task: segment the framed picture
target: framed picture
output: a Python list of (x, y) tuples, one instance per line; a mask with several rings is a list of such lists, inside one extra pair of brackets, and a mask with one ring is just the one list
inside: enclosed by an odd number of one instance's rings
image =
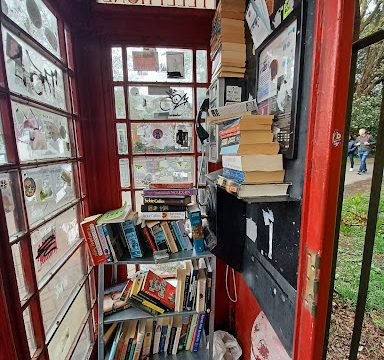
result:
[(255, 92), (260, 114), (271, 114), (275, 116), (273, 124), (273, 131), (276, 139), (280, 144), (280, 152), (284, 154), (288, 158), (294, 158), (295, 142), (295, 134), (300, 82), (301, 53), (302, 25), (302, 7), (298, 6), (284, 21), (263, 43), (256, 51), (256, 85)]

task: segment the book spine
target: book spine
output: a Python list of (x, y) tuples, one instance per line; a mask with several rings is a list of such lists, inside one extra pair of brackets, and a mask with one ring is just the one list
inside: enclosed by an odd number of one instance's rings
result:
[(168, 226), (171, 234), (173, 238), (175, 244), (179, 252), (183, 250), (183, 248), (180, 244), (178, 240), (178, 238), (172, 224), (174, 222), (168, 222)]
[(171, 355), (173, 350), (173, 346), (175, 341), (176, 332), (177, 328), (173, 326), (171, 329), (170, 337), (167, 352), (170, 356)]
[(231, 132), (224, 135), (220, 135), (220, 137), (223, 141), (224, 140), (228, 138), (232, 138), (235, 137), (240, 136), (240, 131), (233, 131), (235, 132)]
[(147, 226), (143, 228), (143, 233), (146, 240), (152, 251), (152, 252), (156, 252), (157, 250), (154, 240), (151, 235), (150, 231)]
[(159, 205), (143, 204), (145, 205), (141, 205), (141, 211), (144, 212), (184, 212), (186, 209), (186, 207), (182, 205), (178, 206), (166, 205)]
[(240, 131), (240, 125), (238, 124), (231, 126), (225, 129), (220, 131), (219, 134), (221, 138), (224, 138), (229, 135)]
[(239, 145), (230, 145), (228, 146), (222, 146), (220, 151), (220, 155), (236, 155), (238, 153)]
[(185, 206), (187, 201), (183, 198), (169, 198), (163, 197), (165, 198), (153, 197), (145, 197), (143, 198), (144, 200), (143, 201), (145, 205), (153, 205), (172, 206)]
[(184, 240), (185, 245), (187, 250), (192, 250), (193, 247), (192, 246), (191, 240), (188, 235), (186, 231), (184, 221), (180, 220), (176, 222), (180, 230), (180, 232)]
[(172, 220), (177, 220), (184, 219), (186, 218), (185, 211), (181, 212), (144, 212), (141, 214), (143, 220), (163, 220), (167, 221)]
[(88, 245), (92, 259), (93, 263), (95, 266), (106, 262), (106, 257), (103, 251), (98, 237), (97, 232), (95, 225), (96, 225), (95, 222), (88, 222), (90, 223), (85, 223), (81, 224), (81, 228), (85, 239)]
[(239, 135), (233, 135), (235, 136), (230, 136), (222, 139), (221, 146), (225, 146), (236, 145), (240, 144), (241, 136)]
[(151, 229), (151, 231), (155, 241), (156, 247), (159, 250), (169, 250), (164, 232), (161, 227), (160, 224), (155, 224)]
[(188, 333), (187, 340), (186, 344), (185, 349), (188, 350), (190, 349), (193, 337), (198, 319), (198, 315), (196, 314), (194, 314), (192, 318), (191, 322), (188, 329)]
[(158, 319), (156, 325), (154, 332), (153, 347), (152, 354), (154, 355), (158, 353), (159, 353), (160, 337), (161, 339), (162, 329), (162, 319)]
[(131, 305), (141, 310), (154, 316), (161, 314), (161, 313), (157, 311), (150, 307), (144, 305), (141, 300), (136, 298), (134, 294), (130, 297), (130, 301)]
[(201, 313), (199, 316), (199, 320), (196, 328), (195, 333), (193, 344), (191, 346), (191, 351), (193, 352), (197, 352), (199, 348), (200, 341), (204, 326), (206, 315), (205, 313)]
[(204, 252), (205, 250), (204, 239), (202, 223), (201, 215), (200, 211), (195, 211), (193, 212), (189, 212), (189, 218), (191, 225), (192, 231), (192, 235), (194, 246), (194, 248), (197, 253)]
[(166, 237), (166, 240), (171, 253), (175, 253), (178, 252), (178, 249), (174, 240), (171, 232), (167, 221), (163, 221), (160, 223)]
[(179, 351), (181, 351), (185, 349), (185, 345), (186, 345), (188, 331), (189, 325), (191, 321), (191, 316), (189, 315), (185, 315), (187, 316), (183, 316), (183, 320), (182, 325), (180, 337), (178, 348)]
[(148, 295), (142, 291), (135, 296), (138, 296), (144, 300), (146, 300), (152, 303), (163, 310), (163, 312), (169, 312), (173, 310), (162, 303), (158, 300)]
[(238, 196), (241, 186), (241, 184), (239, 184), (233, 181), (234, 180), (227, 179), (219, 175), (216, 182), (217, 186), (218, 186), (223, 189), (227, 192), (231, 194), (236, 194), (234, 195)]
[(190, 285), (191, 275), (190, 273), (188, 274), (186, 274), (185, 281), (184, 289), (183, 306), (183, 310), (187, 308), (188, 297)]
[(116, 353), (117, 348), (119, 340), (122, 335), (121, 330), (122, 332), (122, 327), (123, 323), (119, 323), (118, 328), (116, 332), (116, 334), (112, 345), (110, 354), (109, 356), (109, 360), (113, 360)]
[(172, 351), (172, 355), (176, 355), (178, 351), (179, 344), (181, 335), (181, 330), (182, 330), (181, 326), (179, 327), (177, 327), (175, 337)]
[(149, 186), (150, 189), (189, 189), (193, 187), (193, 183), (191, 182), (185, 182), (183, 183), (174, 183), (176, 184), (168, 183), (150, 183)]
[(107, 224), (102, 224), (102, 229), (104, 233), (106, 240), (108, 244), (113, 261), (118, 261), (115, 250), (112, 244), (112, 240), (107, 226), (105, 225)]
[(228, 179), (233, 180), (238, 183), (240, 184), (244, 182), (245, 177), (245, 173), (243, 171), (239, 171), (227, 168), (224, 168), (223, 171), (223, 177), (227, 178)]
[(167, 353), (168, 351), (170, 339), (170, 335), (172, 327), (172, 322), (170, 322), (167, 327), (167, 331), (165, 340), (164, 349), (164, 353)]
[(175, 239), (177, 240), (178, 246), (181, 250), (185, 250), (187, 249), (185, 244), (184, 243), (184, 239), (181, 233), (176, 221), (172, 221), (170, 225), (171, 229), (175, 235)]
[(123, 230), (124, 235), (127, 242), (128, 248), (132, 258), (138, 258), (143, 257), (143, 254), (141, 249), (136, 231), (135, 226), (132, 221), (126, 221), (121, 225)]
[(165, 342), (168, 328), (168, 325), (163, 325), (162, 328), (160, 337), (159, 346), (159, 353), (163, 353), (164, 351)]
[(212, 279), (213, 273), (212, 275), (212, 270), (207, 270), (206, 281), (206, 287), (205, 291), (206, 299), (206, 312), (209, 313), (210, 313), (211, 309), (211, 299), (212, 293), (211, 295), (212, 283)]
[(107, 262), (112, 262), (114, 261), (109, 247), (105, 235), (102, 224), (97, 224), (96, 227), (97, 233), (100, 240), (100, 243), (107, 260)]
[(140, 320), (140, 322), (138, 328), (137, 336), (136, 341), (136, 345), (134, 353), (133, 360), (139, 360), (139, 359), (143, 345), (145, 333), (145, 326), (142, 326), (142, 322), (145, 322), (145, 320)]
[(191, 311), (194, 306), (196, 294), (197, 287), (198, 273), (198, 269), (193, 269), (193, 270), (189, 287), (188, 298), (188, 300), (186, 304), (186, 309), (187, 311)]
[(158, 189), (144, 189), (143, 191), (143, 195), (149, 197), (165, 196), (169, 195), (182, 196), (190, 196), (197, 195), (197, 193), (196, 189), (166, 189), (162, 190)]
[(129, 353), (126, 357), (125, 360), (133, 360), (134, 355), (136, 347), (136, 339), (133, 339), (132, 341), (132, 345)]

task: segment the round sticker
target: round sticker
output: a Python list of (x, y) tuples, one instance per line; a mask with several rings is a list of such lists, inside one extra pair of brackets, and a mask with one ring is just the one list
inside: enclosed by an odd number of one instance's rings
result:
[(25, 196), (30, 197), (34, 196), (36, 191), (36, 184), (33, 178), (32, 178), (29, 177), (24, 180), (24, 190)]
[(153, 137), (158, 140), (162, 138), (163, 136), (163, 131), (160, 129), (155, 129), (153, 132)]

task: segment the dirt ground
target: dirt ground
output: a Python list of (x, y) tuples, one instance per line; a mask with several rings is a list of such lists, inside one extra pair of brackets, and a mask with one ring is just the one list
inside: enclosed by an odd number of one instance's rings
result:
[[(331, 320), (327, 358), (329, 360), (344, 360), (348, 359), (353, 328), (355, 312), (354, 306), (349, 303), (343, 303), (336, 293), (333, 300), (333, 308)], [(366, 315), (364, 321), (358, 356), (358, 360), (384, 360), (384, 331), (374, 324), (370, 316)], [(344, 197), (352, 195), (356, 193), (369, 191), (371, 183), (371, 179), (366, 179), (361, 181), (346, 185), (344, 193)]]

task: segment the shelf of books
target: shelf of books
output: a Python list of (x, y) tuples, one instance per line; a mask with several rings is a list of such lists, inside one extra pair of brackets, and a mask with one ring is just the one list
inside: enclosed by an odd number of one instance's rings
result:
[[(213, 347), (206, 344), (212, 344), (214, 328), (214, 300), (216, 277), (216, 258), (206, 250), (200, 208), (193, 202), (197, 191), (188, 183), (177, 183), (173, 184), (151, 184), (143, 192), (143, 205), (139, 214), (125, 205), (121, 208), (87, 218), (82, 221), (81, 226), (94, 265), (98, 265), (98, 360), (133, 359), (160, 359), (166, 357), (185, 359), (213, 359)], [(104, 287), (105, 266), (112, 266), (115, 274), (118, 267), (125, 266), (131, 269), (126, 279), (107, 288)]]

